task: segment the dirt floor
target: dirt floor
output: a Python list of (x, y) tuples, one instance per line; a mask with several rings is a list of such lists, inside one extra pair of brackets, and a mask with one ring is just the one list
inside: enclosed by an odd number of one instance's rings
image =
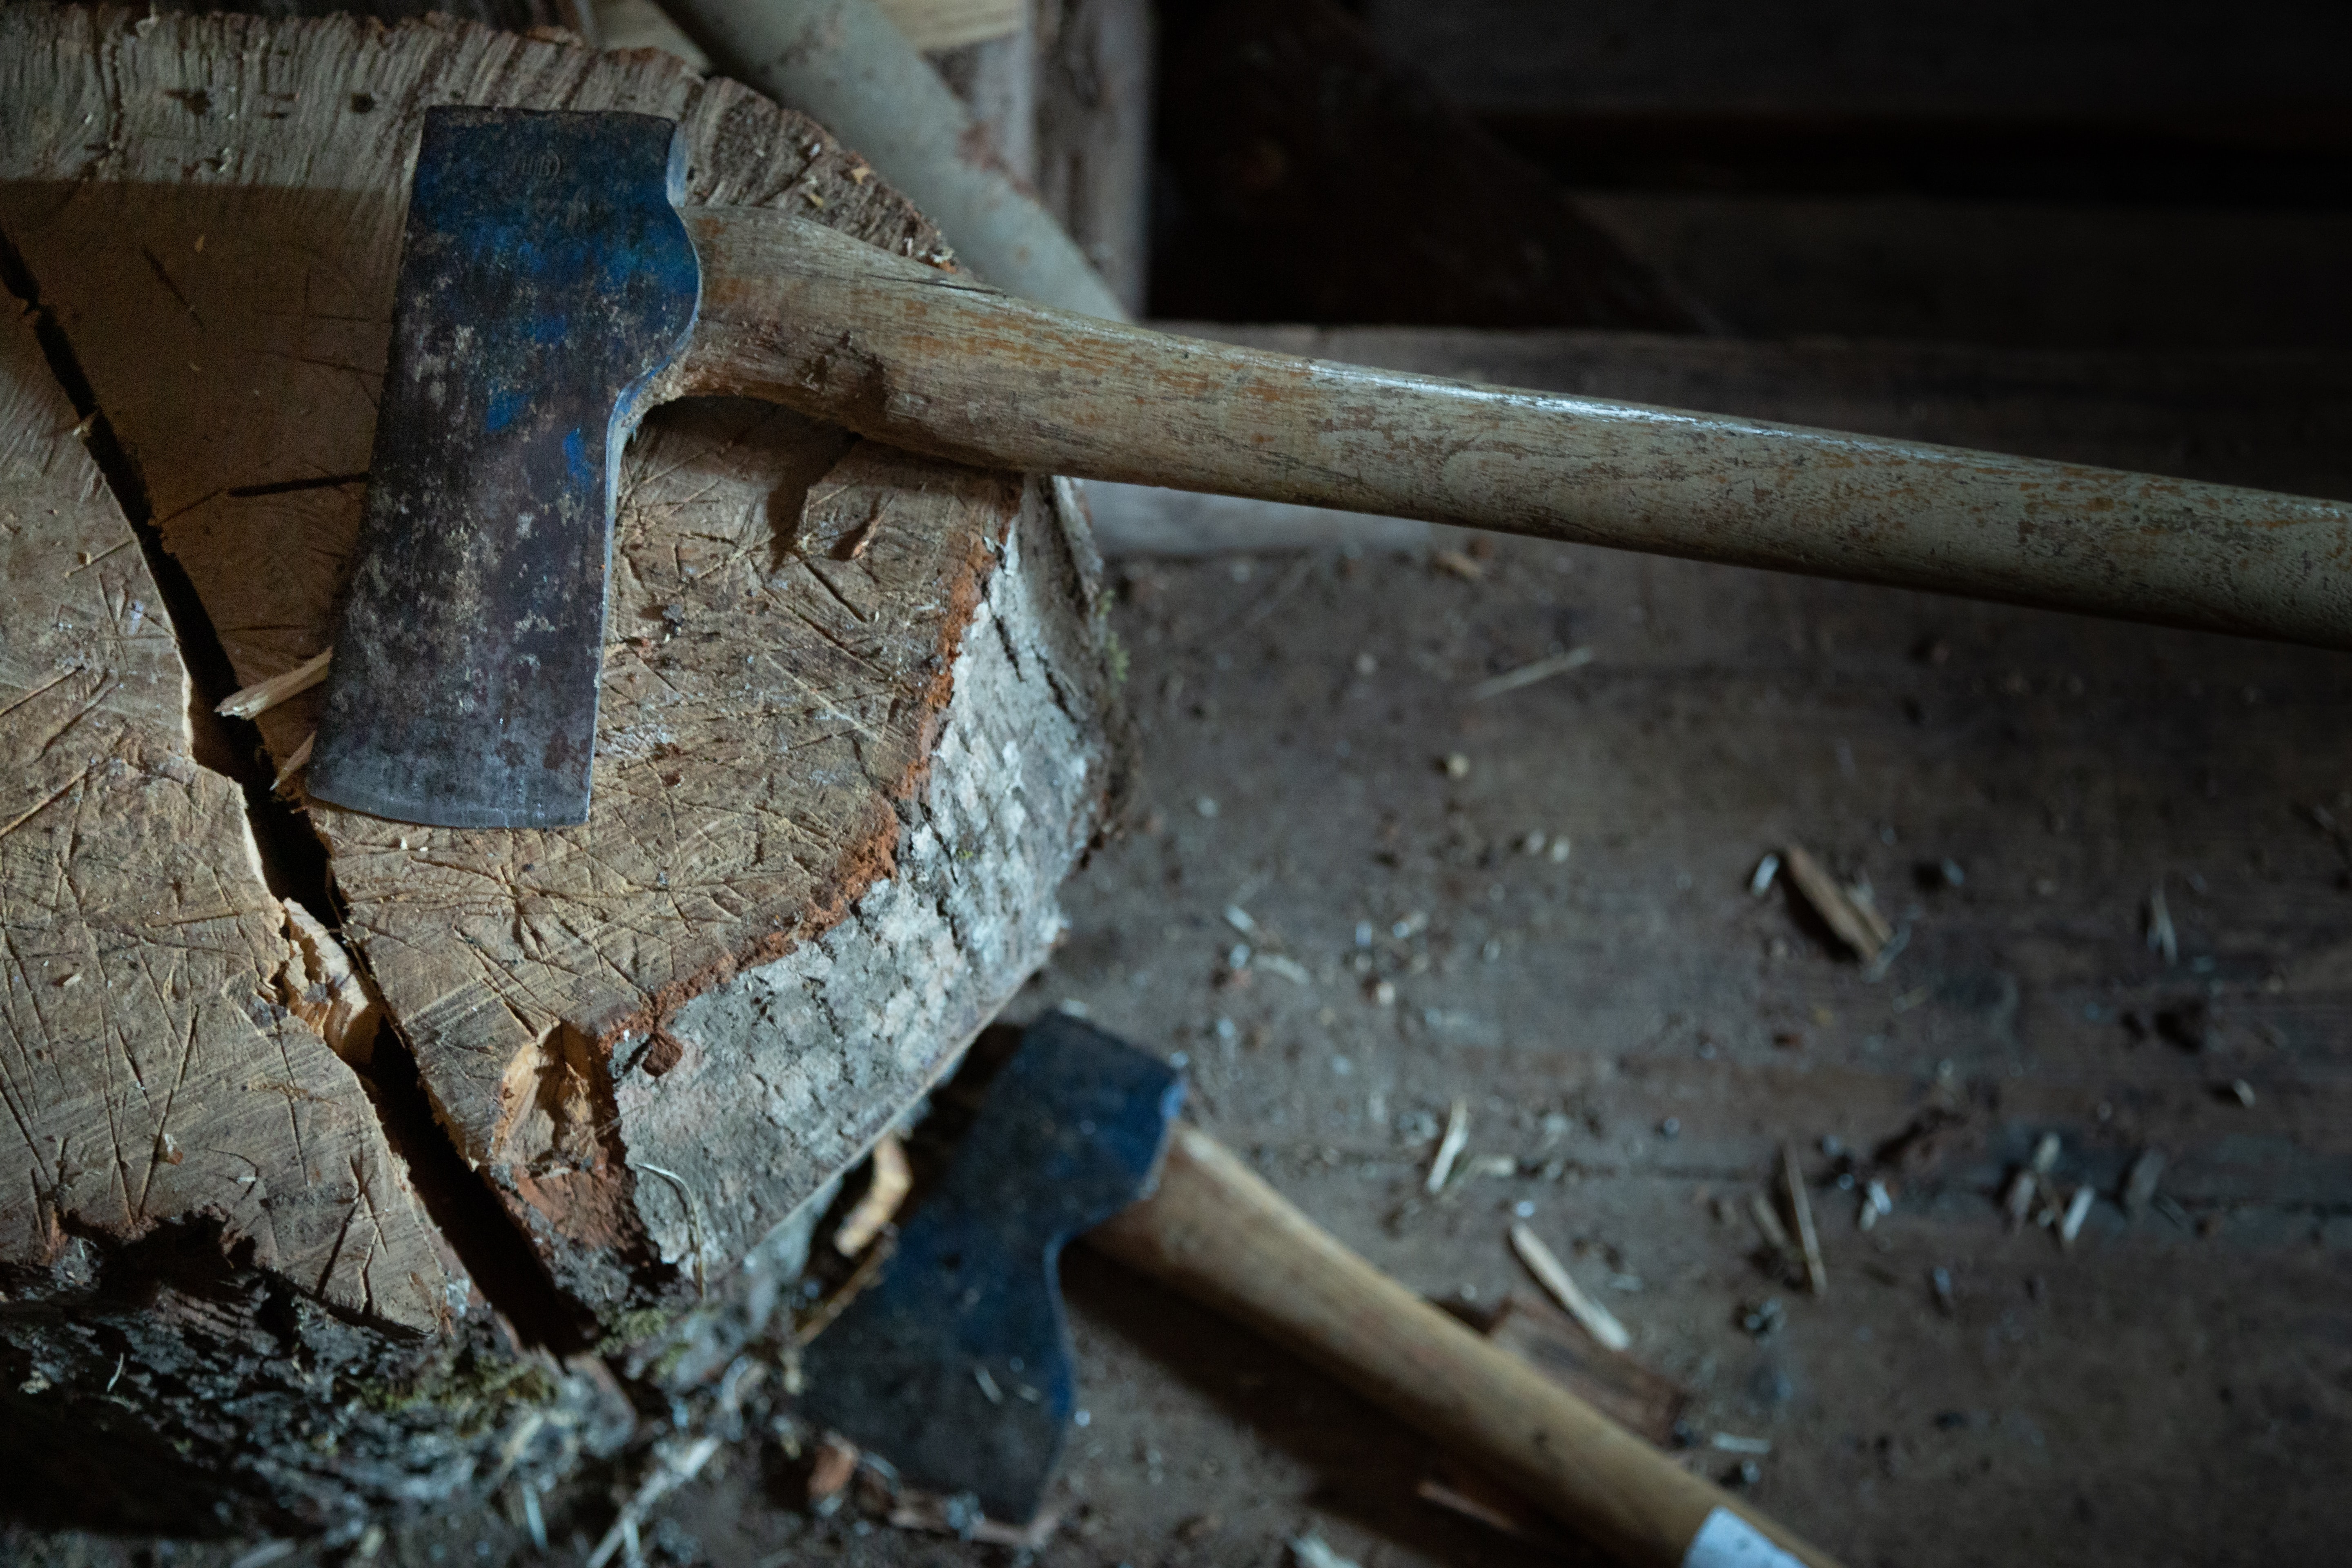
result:
[[(2336, 1556), (2352, 1511), (2352, 752), (2344, 741), (2352, 663), (2344, 657), (1590, 551), (1505, 542), (1486, 554), (1126, 563), (1117, 618), (1141, 750), (1135, 825), (1070, 886), (1070, 937), (1024, 1006), (1067, 1006), (1189, 1067), (1197, 1117), (1338, 1236), (1419, 1291), (1470, 1306), (1527, 1286), (1503, 1236), (1523, 1215), (1633, 1329), (1635, 1354), (1690, 1390), (1688, 1456), (1853, 1564), (2321, 1563)], [(1087, 1415), (1056, 1489), (1066, 1517), (1040, 1563), (1272, 1563), (1307, 1529), (1368, 1568), (1558, 1560), (1416, 1499), (1433, 1458), (1421, 1442), (1303, 1364), (1079, 1249), (1066, 1265)], [(1010, 1562), (1014, 1552), (893, 1530), (850, 1505), (824, 1521), (799, 1512), (797, 1466), (757, 1430), (724, 1451), (645, 1534), (651, 1560), (734, 1565)], [(1793, 842), (1869, 887), (1905, 940), (1882, 975), (1866, 973), (1787, 889), (1748, 890), (1759, 858)], [(0, 1535), (9, 1563), (202, 1568), (344, 1560), (350, 1553), (35, 1533)], [(1771, 1266), (1746, 1208), (1774, 1179), (1784, 1140), (1801, 1151), (1828, 1272), (1818, 1299)], [(538, 1562), (513, 1498), (500, 1509), (395, 1530), (375, 1560), (414, 1568)], [(2097, 1194), (2076, 1242), (2003, 1223), (2002, 1191), (2052, 1132), (2056, 1190)], [(545, 1500), (551, 1561), (577, 1563), (612, 1515), (603, 1481)], [(1469, 1114), (1468, 1173), (1433, 1199), (1422, 1188), (1437, 1131), (1457, 1098)], [(1581, 647), (1591, 664), (1482, 700), (1477, 682)], [(2130, 1162), (2151, 1147), (2168, 1156), (2156, 1197), (2134, 1215), (2117, 1201)], [(1853, 1177), (1891, 1185), (1894, 1211), (1865, 1234)], [(2175, 952), (2150, 940), (2158, 890)]]

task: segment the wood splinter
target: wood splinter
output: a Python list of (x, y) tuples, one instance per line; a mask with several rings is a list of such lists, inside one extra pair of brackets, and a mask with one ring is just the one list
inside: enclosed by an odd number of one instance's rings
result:
[(911, 1168), (897, 1132), (884, 1132), (872, 1152), (872, 1171), (868, 1187), (837, 1228), (832, 1245), (843, 1257), (853, 1257), (863, 1251), (892, 1219), (912, 1186)]
[(1804, 848), (1792, 841), (1785, 848), (1785, 868), (1801, 894), (1841, 942), (1866, 963), (1877, 959), (1895, 935), (1875, 907), (1839, 882)]
[(1782, 1150), (1783, 1173), (1811, 1291), (1817, 1297), (1826, 1295), (1826, 1269), (1794, 1143), (1783, 1143)]
[(215, 712), (226, 718), (250, 720), (323, 681), (331, 661), (331, 649), (320, 653), (288, 670), (241, 688), (216, 705)]
[(1594, 1339), (1612, 1351), (1623, 1352), (1630, 1347), (1632, 1337), (1625, 1325), (1602, 1305), (1586, 1296), (1557, 1256), (1524, 1224), (1514, 1224), (1509, 1233), (1511, 1247), (1533, 1277)]

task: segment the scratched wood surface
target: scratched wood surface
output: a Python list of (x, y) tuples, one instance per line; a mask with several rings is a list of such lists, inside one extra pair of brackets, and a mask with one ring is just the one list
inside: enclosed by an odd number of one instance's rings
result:
[[(593, 821), (563, 833), (462, 833), (403, 826), (293, 799), (323, 847), (341, 931), (421, 1076), (439, 1131), (500, 1200), (562, 1293), (549, 1310), (641, 1326), (666, 1303), (724, 1296), (732, 1272), (907, 1108), (1037, 963), (1060, 930), (1054, 890), (1097, 827), (1110, 784), (1083, 518), (1050, 485), (893, 453), (764, 405), (706, 401), (657, 411), (625, 466)], [(405, 176), (422, 108), (443, 101), (645, 110), (680, 118), (693, 142), (690, 200), (786, 206), (908, 257), (933, 253), (937, 233), (814, 123), (651, 51), (612, 55), (450, 23), (281, 22), (17, 7), (0, 16), (0, 226), (97, 407), (238, 683), (278, 674), (322, 648), (358, 516), (385, 342)], [(310, 730), (316, 691), (261, 716), (271, 766), (293, 755)]]
[(24, 320), (0, 338), (0, 528), (12, 612), (0, 627), (0, 742), (7, 758), (0, 817), (0, 885), (5, 885), (7, 970), (0, 1007), (9, 1155), (0, 1161), (0, 1247), (10, 1263), (56, 1263), (81, 1230), (124, 1241), (205, 1210), (225, 1237), (251, 1242), (262, 1265), (300, 1280), (321, 1300), (414, 1331), (437, 1331), (447, 1313), (445, 1271), (353, 1075), (337, 1060), (323, 1032), (281, 1005), (310, 984), (285, 915), (264, 884), (236, 785), (197, 759), (188, 715), (191, 694), (159, 593)]
[[(352, 1493), (462, 1453), (435, 1406), (402, 1413), (320, 1398), (305, 1365), (346, 1389), (408, 1384), (486, 1345), (489, 1314), (427, 1216), (358, 1074), (336, 1054), (347, 1035), (317, 1003), (331, 983), (301, 940), (300, 920), (267, 888), (243, 797), (191, 719), (192, 691), (159, 589), (25, 317), (0, 326), (0, 1419), (10, 1473), (31, 1493), (60, 1454), (112, 1455), (79, 1478), (88, 1502), (131, 1528), (228, 1494), (268, 1523), (333, 1524)], [(511, 1407), (474, 1402), (467, 1412), (491, 1443), (512, 1436)], [(548, 1408), (572, 1418), (581, 1389), (550, 1378)]]

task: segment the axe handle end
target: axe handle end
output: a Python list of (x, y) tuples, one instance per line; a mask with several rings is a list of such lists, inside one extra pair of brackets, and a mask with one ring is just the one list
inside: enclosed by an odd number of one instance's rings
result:
[(1325, 1232), (1203, 1131), (1184, 1126), (1171, 1138), (1157, 1193), (1087, 1235), (1097, 1248), (1280, 1342), (1463, 1456), (1481, 1460), (1530, 1500), (1638, 1568), (1684, 1568), (1703, 1559), (1693, 1544), (1718, 1510), (1734, 1515), (1811, 1568), (1837, 1568), (1832, 1559), (1612, 1423), (1580, 1399), (1400, 1285)]

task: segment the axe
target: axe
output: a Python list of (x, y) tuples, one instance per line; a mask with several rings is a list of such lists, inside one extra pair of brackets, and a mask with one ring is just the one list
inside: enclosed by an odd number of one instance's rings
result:
[(427, 111), (411, 195), (365, 509), (307, 787), (313, 796), (390, 818), (450, 826), (550, 827), (586, 821), (618, 458), (645, 408), (681, 395), (734, 395), (770, 400), (901, 448), (980, 465), (1315, 505), (2352, 648), (2352, 509), (2326, 500), (1643, 405), (1449, 382), (1192, 341), (1028, 304), (952, 273), (764, 208), (679, 208), (684, 159), (674, 121), (643, 115), (438, 108)]
[(990, 1517), (1018, 1524), (1037, 1511), (1075, 1414), (1075, 1372), (1058, 1283), (1058, 1253), (1073, 1236), (1297, 1352), (1636, 1568), (1836, 1568), (1830, 1556), (1613, 1423), (1575, 1394), (1391, 1279), (1324, 1231), (1202, 1130), (1175, 1122), (1183, 1086), (1173, 1068), (1082, 1021), (1051, 1013), (1027, 1029), (935, 1188), (914, 1212), (877, 1278), (803, 1352), (805, 1411), (888, 1459), (910, 1482), (942, 1494), (970, 1494)]

